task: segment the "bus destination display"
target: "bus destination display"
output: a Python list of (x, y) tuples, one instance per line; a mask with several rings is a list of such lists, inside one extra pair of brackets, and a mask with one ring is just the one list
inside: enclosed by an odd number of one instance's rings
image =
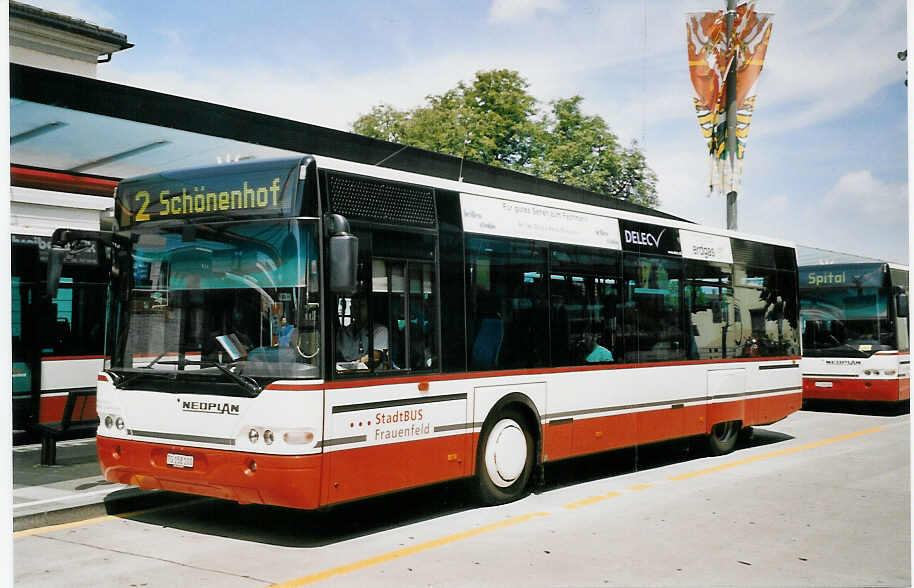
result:
[(150, 176), (122, 185), (118, 190), (118, 221), (121, 227), (154, 220), (209, 216), (270, 216), (287, 214), (291, 209), (294, 198), (297, 176), (293, 170), (273, 168), (268, 170), (252, 170), (248, 173), (234, 173), (227, 175), (201, 174), (197, 177), (181, 178), (170, 178), (164, 175)]

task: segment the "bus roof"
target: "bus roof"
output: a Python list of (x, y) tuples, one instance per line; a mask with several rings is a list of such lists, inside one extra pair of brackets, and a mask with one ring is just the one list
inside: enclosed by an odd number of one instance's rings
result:
[(641, 206), (638, 211), (616, 208), (614, 199), (587, 192), (593, 198), (577, 201), (547, 194), (543, 195), (460, 181), (449, 180), (416, 173), (368, 165), (316, 155), (315, 159), (319, 169), (330, 170), (418, 185), (423, 185), (454, 192), (499, 198), (543, 206), (646, 223), (658, 224), (696, 232), (718, 235), (794, 248), (794, 243), (786, 240), (756, 235), (701, 225), (669, 215), (653, 214), (657, 212)]

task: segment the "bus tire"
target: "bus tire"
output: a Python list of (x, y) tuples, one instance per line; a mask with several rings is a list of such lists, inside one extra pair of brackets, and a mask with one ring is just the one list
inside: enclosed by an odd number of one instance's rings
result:
[(714, 456), (724, 455), (732, 452), (736, 445), (739, 436), (740, 428), (740, 421), (728, 421), (715, 424), (707, 438), (707, 442), (709, 453)]
[(745, 427), (740, 430), (738, 436), (738, 443), (740, 446), (749, 444), (752, 440), (754, 435), (754, 431), (753, 427), (749, 426), (750, 427)]
[(480, 438), (477, 454), (475, 488), (478, 499), (485, 505), (492, 505), (510, 502), (523, 496), (531, 476), (535, 458), (535, 446), (534, 439), (528, 428), (523, 414), (517, 409), (509, 408), (502, 411), (483, 428)]

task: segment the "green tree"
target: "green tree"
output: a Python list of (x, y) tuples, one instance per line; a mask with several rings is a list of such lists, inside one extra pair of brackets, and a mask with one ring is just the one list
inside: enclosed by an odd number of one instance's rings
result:
[(620, 145), (616, 136), (601, 117), (585, 115), (581, 110), (582, 97), (575, 96), (550, 102), (548, 113), (538, 116), (539, 102), (527, 92), (529, 83), (514, 70), (494, 70), (477, 73), (471, 85), (461, 82), (443, 94), (427, 96), (425, 104), (403, 112), (385, 104), (375, 106), (353, 123), (353, 131), (368, 136), (470, 159), (483, 163), (515, 170), (648, 206), (657, 206), (656, 177), (636, 143), (627, 148)]

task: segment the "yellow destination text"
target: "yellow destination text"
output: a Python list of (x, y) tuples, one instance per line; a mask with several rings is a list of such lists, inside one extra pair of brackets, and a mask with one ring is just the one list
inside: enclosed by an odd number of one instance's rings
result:
[(180, 193), (164, 190), (160, 191), (158, 206), (152, 206), (153, 210), (149, 210), (150, 200), (149, 192), (141, 190), (136, 193), (135, 202), (139, 207), (135, 216), (136, 221), (150, 221), (151, 215), (162, 216), (179, 216), (195, 214), (271, 208), (279, 206), (279, 200), (281, 189), (281, 178), (277, 177), (268, 185), (255, 185), (245, 181), (236, 189), (217, 191), (207, 191), (203, 188), (190, 189), (182, 187)]

